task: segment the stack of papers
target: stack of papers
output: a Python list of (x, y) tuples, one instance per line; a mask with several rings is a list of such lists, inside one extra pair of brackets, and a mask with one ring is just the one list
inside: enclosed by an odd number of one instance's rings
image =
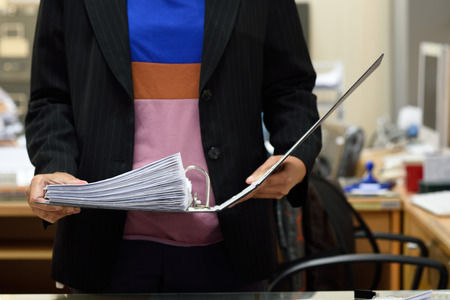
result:
[(437, 192), (433, 192), (420, 194), (416, 194), (411, 197), (410, 200), (413, 204), (422, 208), (436, 215), (441, 216), (450, 216), (450, 191), (439, 191)]
[(186, 211), (192, 202), (191, 189), (191, 183), (186, 177), (182, 162), (180, 153), (177, 153), (146, 165), (138, 169), (133, 170), (111, 178), (87, 184), (75, 185), (49, 185), (45, 188), (46, 192), (45, 197), (47, 200), (44, 204), (80, 207), (137, 210), (168, 211)]

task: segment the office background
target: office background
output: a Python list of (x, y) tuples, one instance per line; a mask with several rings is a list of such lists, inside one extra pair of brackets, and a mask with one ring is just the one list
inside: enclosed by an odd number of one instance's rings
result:
[[(297, 0), (298, 7), (302, 16), (312, 59), (319, 69), (324, 64), (329, 63), (338, 70), (339, 78), (338, 83), (329, 89), (316, 90), (321, 104), (326, 108), (330, 99), (334, 99), (337, 95), (333, 94), (349, 87), (380, 53), (385, 53), (385, 60), (377, 72), (348, 99), (339, 114), (333, 116), (347, 124), (358, 125), (365, 133), (367, 146), (372, 135), (376, 132), (380, 118), (389, 119), (394, 122), (400, 109), (406, 105), (417, 105), (419, 43), (425, 41), (450, 44), (450, 1), (445, 0)], [(0, 86), (6, 90), (16, 103), (20, 121), (22, 121), (26, 108), (26, 100), (29, 94), (28, 87), (30, 60), (34, 23), (39, 0), (0, 0)], [(46, 268), (50, 253), (48, 249), (51, 242), (51, 231), (34, 238), (46, 241), (41, 257), (43, 261), (33, 265), (35, 271)], [(3, 232), (0, 238), (26, 238), (25, 234), (40, 222), (28, 223), (24, 222), (23, 232), (19, 234)], [(2, 228), (12, 228), (10, 220), (2, 222)], [(29, 217), (19, 209), (17, 213), (18, 219)], [(8, 181), (10, 177), (3, 177), (0, 173), (0, 185)], [(4, 157), (1, 163), (7, 161), (15, 163), (18, 160)], [(400, 219), (400, 212), (395, 211), (388, 214)], [(3, 261), (3, 266), (15, 267), (13, 263)], [(27, 262), (22, 262), (21, 268), (27, 269)], [(11, 155), (0, 150), (0, 155)], [(22, 154), (16, 153), (19, 160)]]

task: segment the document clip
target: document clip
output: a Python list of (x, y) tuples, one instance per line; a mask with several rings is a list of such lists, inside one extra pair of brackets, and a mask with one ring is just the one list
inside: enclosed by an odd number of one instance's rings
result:
[(204, 175), (205, 176), (206, 188), (206, 199), (205, 204), (202, 204), (202, 203), (201, 199), (198, 199), (198, 196), (196, 192), (192, 195), (192, 200), (193, 198), (191, 205), (188, 209), (189, 212), (211, 211), (210, 202), (210, 186), (211, 186), (210, 182), (210, 178), (207, 172), (202, 168), (194, 165), (191, 165), (185, 168), (185, 174), (186, 174), (190, 171), (195, 170), (193, 171), (198, 171)]

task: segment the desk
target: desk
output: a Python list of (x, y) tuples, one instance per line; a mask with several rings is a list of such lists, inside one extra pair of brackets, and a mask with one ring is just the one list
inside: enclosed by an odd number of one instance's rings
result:
[[(72, 294), (62, 294), (18, 295), (0, 295), (0, 299), (17, 300), (31, 300), (35, 299), (44, 300), (89, 299), (151, 299), (161, 299), (165, 300), (178, 299), (208, 299), (233, 300), (237, 299), (242, 300), (253, 300), (257, 299), (262, 300), (300, 299), (329, 300), (354, 300), (354, 295), (353, 291), (332, 291), (328, 292), (276, 292), (266, 293), (268, 292), (254, 293), (250, 292), (246, 293), (193, 293), (185, 294), (181, 293), (177, 294), (138, 294), (116, 295), (102, 295)], [(386, 297), (390, 296), (401, 297), (405, 297), (417, 294), (419, 291), (378, 291), (377, 295)], [(441, 290), (437, 291), (433, 291), (432, 300), (450, 300), (450, 290)]]
[[(429, 249), (429, 256), (445, 264), (450, 272), (450, 217), (442, 217), (436, 216), (417, 207), (411, 204), (408, 199), (410, 195), (406, 191), (405, 186), (398, 186), (396, 189), (400, 196), (403, 206), (403, 217), (401, 221), (403, 228), (403, 234), (417, 237), (423, 240)], [(363, 151), (360, 163), (360, 174), (362, 174), (364, 165), (366, 161), (371, 160), (375, 162), (375, 166), (379, 169), (383, 168), (383, 162), (385, 157), (394, 154), (405, 154), (404, 149), (400, 148), (395, 149), (377, 150), (367, 150)], [(427, 270), (424, 274), (420, 287), (425, 289), (432, 287), (436, 287), (437, 276)], [(408, 288), (412, 278), (413, 266), (403, 266), (403, 279), (404, 287)], [(410, 245), (404, 246), (403, 253), (406, 255), (419, 255), (418, 249), (412, 249)]]
[[(428, 248), (430, 257), (440, 261), (446, 265), (450, 274), (450, 217), (440, 217), (426, 211), (412, 204), (409, 200), (409, 194), (404, 190), (402, 190), (402, 195), (404, 206), (404, 233), (408, 235), (415, 236), (423, 240)], [(436, 286), (437, 278), (436, 274), (429, 272), (425, 272), (420, 287), (423, 288), (430, 288)], [(409, 266), (404, 266), (404, 280), (406, 281), (412, 278), (413, 267)], [(416, 255), (418, 251), (405, 246), (404, 253), (407, 255)], [(448, 286), (450, 286), (450, 282), (449, 280)]]
[[(373, 232), (382, 232), (398, 234), (402, 234), (402, 200), (399, 194), (392, 197), (369, 196), (371, 197), (359, 196), (348, 196), (348, 201), (362, 217)], [(401, 287), (401, 270), (399, 264), (391, 264), (387, 265), (383, 265), (382, 278), (380, 284), (380, 289), (393, 290), (399, 290)], [(401, 253), (401, 246), (399, 242), (383, 241), (378, 242), (381, 253), (393, 254), (397, 255)], [(371, 247), (366, 240), (358, 240), (356, 243), (356, 253), (363, 253), (372, 252)]]
[(50, 278), (50, 271), (52, 252), (53, 238), (55, 229), (52, 225), (45, 231), (41, 220), (33, 214), (26, 202), (25, 193), (25, 188), (14, 188), (14, 192), (11, 188), (0, 188), (0, 271), (0, 291), (13, 293), (22, 292), (57, 292), (54, 286), (54, 282)]

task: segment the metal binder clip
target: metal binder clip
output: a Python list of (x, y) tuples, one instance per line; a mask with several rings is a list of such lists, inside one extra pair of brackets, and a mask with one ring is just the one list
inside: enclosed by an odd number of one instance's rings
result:
[(186, 175), (188, 171), (194, 170), (199, 171), (205, 176), (206, 180), (206, 199), (205, 204), (202, 204), (202, 201), (197, 197), (197, 193), (194, 193), (193, 198), (192, 205), (191, 203), (191, 208), (198, 209), (209, 209), (210, 207), (210, 178), (206, 171), (200, 167), (193, 165), (192, 165), (185, 168), (185, 173)]

